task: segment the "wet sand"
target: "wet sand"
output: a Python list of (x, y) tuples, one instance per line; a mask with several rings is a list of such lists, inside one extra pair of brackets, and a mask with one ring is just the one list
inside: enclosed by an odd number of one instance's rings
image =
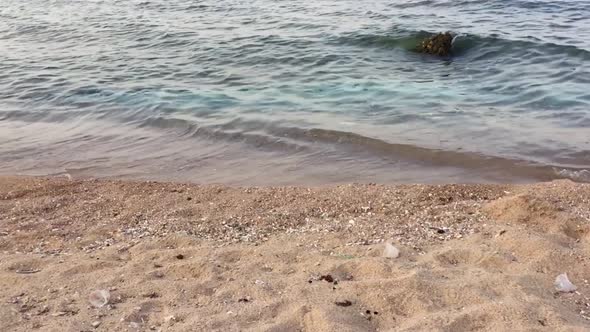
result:
[[(312, 188), (300, 187), (235, 187), (170, 183), (1, 177), (0, 182), (0, 314), (3, 329), (13, 331), (147, 331), (476, 331), (584, 331), (590, 329), (590, 244), (590, 185), (563, 181), (526, 185), (350, 185)], [(578, 289), (573, 293), (557, 293), (553, 284), (557, 275), (566, 272)], [(88, 299), (94, 290), (107, 290), (110, 296), (107, 304), (96, 309)], [(382, 258), (384, 242), (389, 241), (401, 250), (399, 258)]]

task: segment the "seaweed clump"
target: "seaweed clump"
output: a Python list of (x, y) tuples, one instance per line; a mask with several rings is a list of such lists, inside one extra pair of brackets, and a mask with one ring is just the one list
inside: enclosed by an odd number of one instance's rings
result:
[(440, 33), (430, 37), (426, 38), (420, 42), (416, 49), (417, 52), (439, 56), (447, 56), (451, 55), (452, 47), (453, 36), (449, 31), (444, 33)]

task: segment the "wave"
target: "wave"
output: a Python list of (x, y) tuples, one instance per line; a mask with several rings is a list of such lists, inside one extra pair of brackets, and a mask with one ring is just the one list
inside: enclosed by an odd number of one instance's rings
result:
[(395, 143), (350, 132), (317, 128), (305, 128), (281, 125), (273, 122), (268, 122), (238, 119), (215, 125), (199, 125), (189, 120), (154, 117), (144, 121), (138, 126), (145, 128), (172, 130), (182, 137), (189, 137), (193, 139), (204, 139), (224, 144), (231, 143), (244, 144), (251, 148), (280, 152), (312, 154), (320, 150), (330, 150), (349, 157), (356, 156), (361, 160), (377, 158), (394, 162), (403, 161), (427, 167), (447, 167), (472, 171), (482, 174), (501, 174), (538, 181), (547, 181), (565, 178), (580, 182), (590, 182), (590, 171), (582, 167), (567, 167), (543, 164), (527, 160), (522, 160), (496, 156), (484, 155), (479, 153), (436, 149), (401, 143)]
[[(113, 116), (106, 120), (97, 120), (85, 119), (83, 136), (79, 133), (71, 141), (89, 146), (98, 142), (105, 143), (110, 140), (112, 149), (121, 149), (130, 144), (149, 144), (151, 149), (158, 149), (158, 141), (176, 140), (176, 144), (189, 147), (198, 142), (218, 146), (222, 149), (232, 145), (246, 154), (250, 151), (267, 152), (277, 156), (299, 156), (317, 159), (321, 164), (321, 159), (332, 160), (354, 160), (358, 163), (370, 165), (374, 162), (383, 165), (413, 165), (430, 169), (456, 169), (494, 179), (498, 182), (518, 180), (525, 181), (548, 181), (558, 179), (569, 179), (579, 182), (590, 182), (590, 170), (583, 167), (567, 167), (499, 156), (486, 155), (474, 152), (437, 149), (409, 144), (392, 142), (355, 133), (314, 127), (308, 128), (293, 126), (286, 126), (279, 123), (237, 118), (230, 121), (214, 124), (200, 123), (196, 120), (154, 116), (141, 119), (120, 118), (115, 123)], [(20, 126), (24, 123), (57, 123), (65, 128), (76, 125), (61, 118), (39, 118), (38, 114), (28, 114), (24, 112), (5, 113), (0, 119), (6, 125), (11, 122)], [(104, 137), (104, 128), (112, 128), (108, 137)], [(583, 151), (579, 155), (586, 156), (589, 151)], [(64, 143), (71, 140), (64, 138)], [(95, 121), (96, 125), (87, 122)], [(579, 165), (587, 165), (582, 161)]]
[[(472, 34), (466, 34), (458, 32), (454, 32), (455, 36), (452, 50), (453, 56), (463, 56), (470, 53), (475, 54), (484, 54), (488, 53), (495, 56), (502, 54), (506, 56), (514, 56), (517, 54), (530, 54), (536, 52), (547, 55), (563, 55), (584, 60), (590, 60), (590, 51), (573, 45), (564, 45), (553, 43), (543, 41), (531, 36), (528, 40), (516, 40), (504, 38), (498, 35), (493, 35), (484, 36)], [(347, 45), (354, 45), (364, 47), (391, 48), (397, 48), (409, 51), (415, 50), (421, 41), (439, 32), (406, 30), (397, 28), (378, 34), (349, 33), (335, 38), (336, 43)], [(489, 51), (494, 49), (494, 53)]]

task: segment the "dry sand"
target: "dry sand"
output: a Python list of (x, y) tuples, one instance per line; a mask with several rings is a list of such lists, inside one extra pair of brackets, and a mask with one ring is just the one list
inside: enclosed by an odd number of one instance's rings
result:
[[(239, 188), (168, 183), (24, 178), (0, 178), (0, 319), (3, 331), (132, 331), (143, 330), (184, 331), (590, 331), (590, 244), (590, 186), (564, 181), (532, 185), (488, 185), (402, 186), (356, 185), (314, 188)], [(575, 293), (557, 293), (553, 284), (556, 276), (565, 271), (578, 289)], [(91, 292), (102, 289), (110, 290), (110, 302), (102, 308), (93, 308), (88, 300)], [(381, 258), (386, 239), (391, 241), (402, 251), (399, 259)]]

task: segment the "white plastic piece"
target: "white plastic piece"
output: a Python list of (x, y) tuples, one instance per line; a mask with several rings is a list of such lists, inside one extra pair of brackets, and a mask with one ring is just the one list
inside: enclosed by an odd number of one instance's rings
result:
[(110, 297), (110, 292), (107, 290), (102, 289), (104, 290), (98, 290), (94, 291), (90, 294), (89, 299), (90, 304), (96, 308), (100, 308), (104, 306), (109, 303)]
[(383, 253), (383, 257), (390, 258), (398, 258), (400, 254), (400, 252), (398, 248), (389, 243), (385, 243), (385, 248)]
[(577, 290), (577, 288), (574, 284), (570, 282), (566, 273), (564, 273), (557, 276), (554, 283), (555, 287), (558, 292), (565, 292), (563, 293), (573, 292)]

